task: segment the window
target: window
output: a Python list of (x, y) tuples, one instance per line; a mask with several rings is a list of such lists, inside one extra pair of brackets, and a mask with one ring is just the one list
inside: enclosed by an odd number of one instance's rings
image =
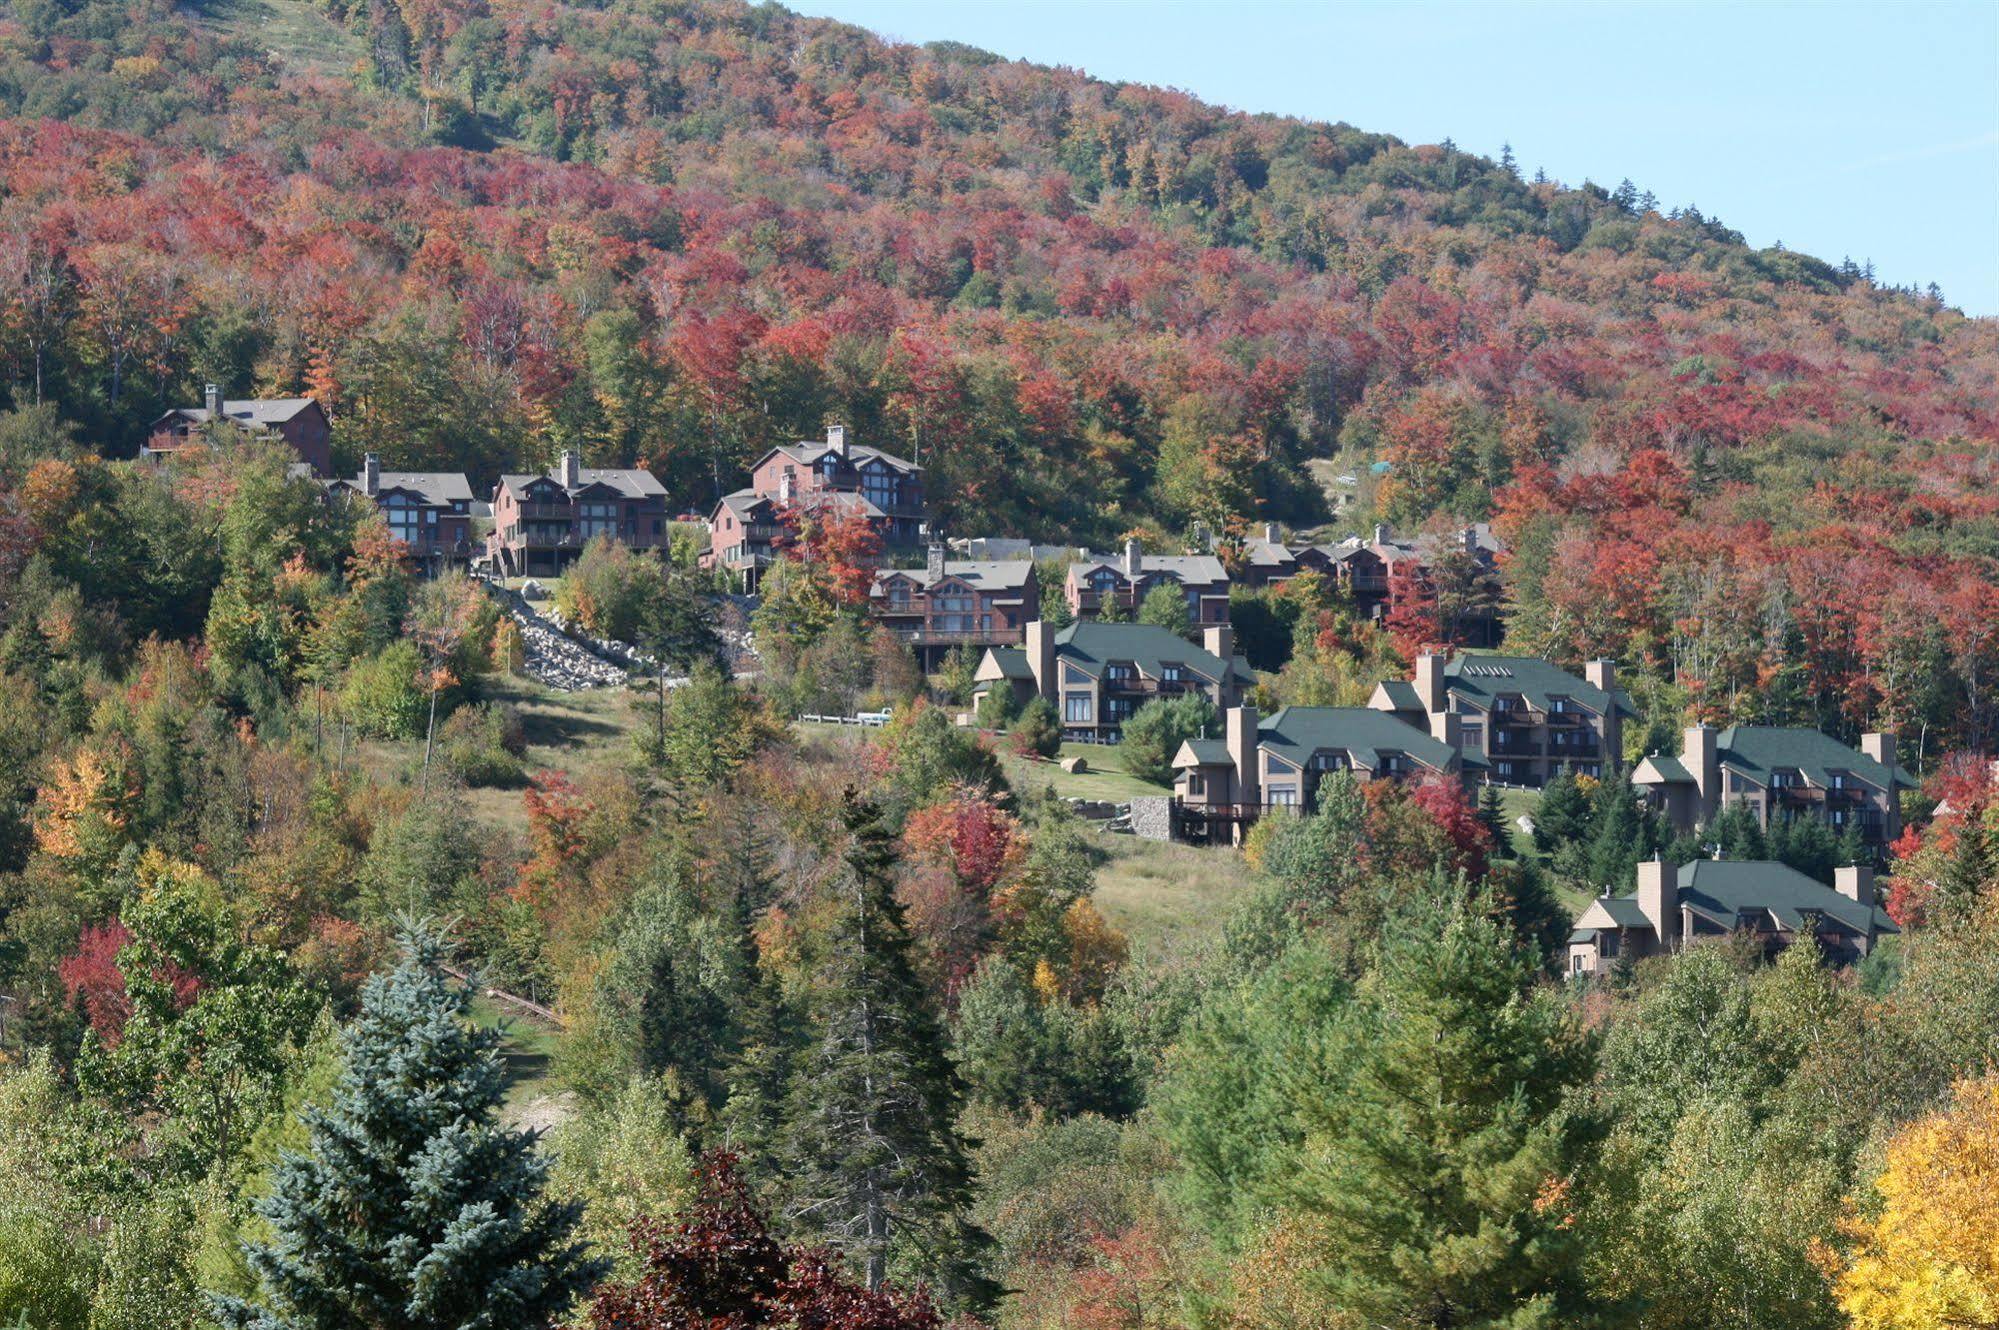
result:
[(1096, 593), (1102, 596), (1114, 594), (1117, 588), (1119, 579), (1116, 573), (1107, 569), (1100, 569), (1091, 576), (1091, 584)]
[(1188, 791), (1190, 796), (1199, 797), (1205, 797), (1205, 777), (1197, 773), (1191, 773), (1188, 778)]
[(586, 541), (600, 534), (615, 535), (618, 529), (618, 505), (610, 502), (587, 502), (579, 505), (581, 521), (581, 536)]
[(1483, 747), (1484, 737), (1483, 725), (1467, 725), (1461, 731), (1461, 743), (1464, 748), (1473, 749), (1479, 749)]
[(382, 504), (384, 517), (393, 536), (409, 544), (415, 544), (421, 542), (423, 514), (421, 510), (412, 506), (410, 500), (402, 494), (394, 494), (387, 497)]
[(1298, 792), (1294, 786), (1272, 786), (1269, 791), (1269, 801), (1273, 806), (1282, 807), (1295, 807), (1298, 803)]
[(1514, 710), (1514, 699), (1502, 696), (1493, 698), (1492, 711), (1496, 714), (1504, 715)]
[(1186, 678), (1183, 665), (1178, 662), (1162, 662), (1160, 677), (1163, 683), (1177, 683), (1184, 682)]
[(886, 511), (896, 505), (896, 485), (893, 475), (880, 472), (870, 472), (863, 477), (863, 491), (865, 499)]
[(1384, 775), (1399, 775), (1405, 770), (1405, 759), (1402, 754), (1394, 752), (1385, 752), (1381, 754), (1380, 769)]
[(1105, 683), (1128, 683), (1136, 677), (1136, 672), (1134, 666), (1127, 662), (1106, 664), (1104, 675)]
[(1343, 769), (1348, 765), (1347, 754), (1342, 750), (1320, 750), (1311, 756), (1309, 764), (1311, 770), (1321, 772)]
[(1550, 714), (1568, 714), (1571, 708), (1571, 704), (1568, 698), (1560, 696), (1550, 696), (1548, 709)]
[(1850, 788), (1849, 782), (1850, 778), (1849, 773), (1842, 771), (1833, 771), (1828, 773), (1829, 783), (1829, 788), (1835, 790), (1844, 790)]
[(1067, 694), (1064, 700), (1064, 718), (1066, 722), (1088, 724), (1093, 720), (1092, 698), (1087, 693)]
[(910, 600), (910, 588), (908, 583), (896, 579), (888, 584), (886, 590), (886, 598), (891, 608), (900, 610), (906, 608)]

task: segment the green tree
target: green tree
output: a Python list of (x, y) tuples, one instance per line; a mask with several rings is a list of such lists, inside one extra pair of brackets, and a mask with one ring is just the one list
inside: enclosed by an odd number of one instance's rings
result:
[(1594, 808), (1589, 797), (1565, 767), (1546, 784), (1532, 816), (1534, 827), (1533, 835), (1537, 848), (1543, 853), (1552, 853), (1563, 846), (1586, 842), (1594, 831)]
[(319, 1003), (295, 978), (282, 952), (243, 940), (241, 925), (222, 903), (214, 884), (189, 867), (148, 861), (141, 870), (147, 884), (122, 915), (131, 936), (116, 958), (130, 1012), (115, 1042), (88, 1034), (76, 1068), (80, 1086), (131, 1113), (158, 1113), (164, 1119), (154, 1141), (161, 1159), (191, 1179), (225, 1165), (243, 1148), (250, 1129), (282, 1096), (287, 1059), (309, 1030)]
[(1340, 1074), (1305, 1094), (1299, 1108), (1308, 1135), (1289, 1191), (1292, 1204), (1318, 1218), (1325, 1239), (1316, 1276), (1332, 1302), (1365, 1324), (1442, 1327), (1575, 1327), (1593, 1322), (1578, 1269), (1585, 1242), (1563, 1190), (1584, 1156), (1586, 1128), (1564, 1102), (1592, 1073), (1592, 1044), (1555, 994), (1533, 992), (1539, 968), (1486, 898), (1447, 890), (1417, 901), (1389, 926), (1376, 961), (1336, 1030), (1326, 1059)]
[(1185, 636), (1192, 625), (1185, 594), (1177, 584), (1168, 582), (1157, 585), (1148, 590), (1139, 605), (1136, 617), (1138, 623), (1164, 628), (1178, 636)]
[(1010, 734), (1017, 749), (1024, 753), (1030, 753), (1053, 759), (1061, 749), (1061, 726), (1054, 704), (1044, 697), (1036, 696), (1027, 703), (1013, 722)]
[(444, 973), (441, 936), (425, 925), (405, 929), (399, 967), (367, 982), (358, 1019), (343, 1039), (347, 1065), (330, 1111), (308, 1111), (309, 1154), (287, 1156), (276, 1170), (271, 1195), (258, 1207), (273, 1235), (247, 1253), (260, 1284), (263, 1304), (219, 1297), (216, 1312), (225, 1326), (263, 1330), (374, 1330), (390, 1325), (420, 1330), (509, 1330), (548, 1324), (607, 1268), (572, 1238), (581, 1214), (578, 1205), (544, 1200), (548, 1161), (535, 1150), (535, 1134), (495, 1127), (506, 1081), (496, 1031), (472, 1028), (467, 1019), (470, 991)]
[(955, 1126), (964, 1091), (930, 998), (918, 975), (912, 942), (894, 888), (895, 844), (873, 806), (850, 795), (843, 816), (851, 841), (809, 1015), (819, 1038), (792, 1089), (789, 1116), (793, 1145), (788, 1174), (792, 1218), (823, 1234), (862, 1265), (871, 1291), (884, 1287), (894, 1264), (934, 1277), (953, 1301), (976, 1310), (990, 1305), (998, 1291), (977, 1268), (988, 1238), (968, 1221), (973, 1179), (968, 1149)]
[(1122, 726), (1118, 752), (1127, 772), (1138, 779), (1164, 785), (1172, 781), (1172, 760), (1184, 742), (1210, 733), (1217, 722), (1217, 713), (1212, 703), (1202, 695), (1190, 693), (1176, 697), (1156, 699), (1140, 707)]

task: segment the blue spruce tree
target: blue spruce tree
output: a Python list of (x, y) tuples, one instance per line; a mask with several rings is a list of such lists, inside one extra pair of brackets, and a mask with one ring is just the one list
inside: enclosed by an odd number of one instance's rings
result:
[(535, 1150), (535, 1132), (505, 1130), (493, 1124), (505, 1081), (495, 1033), (467, 1023), (468, 993), (442, 970), (440, 935), (421, 925), (404, 930), (402, 963), (365, 986), (359, 1017), (343, 1038), (346, 1067), (330, 1111), (308, 1113), (309, 1155), (286, 1154), (258, 1211), (271, 1223), (273, 1238), (246, 1251), (262, 1288), (261, 1305), (218, 1298), (217, 1319), (234, 1330), (527, 1330), (548, 1325), (605, 1271), (573, 1237), (580, 1207), (542, 1202), (547, 1163)]

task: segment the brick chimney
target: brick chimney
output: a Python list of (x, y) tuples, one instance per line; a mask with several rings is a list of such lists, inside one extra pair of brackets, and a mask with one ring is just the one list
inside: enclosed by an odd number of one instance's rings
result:
[(1221, 660), (1226, 667), (1235, 654), (1232, 626), (1227, 624), (1205, 625), (1201, 631), (1201, 643), (1204, 649)]
[(216, 421), (221, 419), (223, 414), (223, 399), (220, 387), (214, 383), (210, 383), (205, 386), (204, 400), (210, 421)]
[(1682, 764), (1691, 776), (1696, 788), (1695, 824), (1709, 824), (1718, 812), (1721, 792), (1721, 775), (1718, 745), (1718, 731), (1711, 726), (1697, 725), (1686, 729), (1683, 738)]
[(363, 493), (369, 496), (374, 496), (379, 492), (380, 480), (380, 468), (379, 455), (374, 452), (369, 452), (364, 455), (363, 478)]
[(1655, 856), (1654, 860), (1638, 863), (1636, 900), (1640, 911), (1656, 934), (1662, 949), (1671, 946), (1680, 930), (1677, 867)]
[(580, 487), (580, 455), (574, 450), (566, 450), (561, 454), (559, 466), (559, 481), (564, 488), (572, 490)]
[(1866, 866), (1842, 866), (1835, 869), (1835, 890), (1840, 894), (1862, 905), (1871, 907), (1877, 902), (1873, 868)]
[(1024, 653), (1034, 681), (1036, 693), (1055, 704), (1060, 715), (1061, 703), (1058, 695), (1055, 664), (1055, 629), (1044, 620), (1036, 619), (1026, 625), (1024, 635)]
[(844, 426), (836, 424), (827, 426), (826, 435), (826, 444), (829, 449), (844, 460), (848, 457), (848, 451)]
[(1259, 713), (1255, 707), (1246, 705), (1229, 708), (1225, 714), (1225, 743), (1235, 780), (1235, 803), (1259, 806), (1262, 802), (1258, 747)]
[(1123, 564), (1125, 575), (1129, 578), (1137, 578), (1143, 561), (1143, 553), (1140, 540), (1133, 538), (1126, 540), (1124, 547)]
[(946, 545), (940, 541), (934, 541), (928, 545), (926, 569), (929, 580), (933, 584), (945, 577), (946, 561)]
[(1444, 681), (1445, 658), (1435, 653), (1425, 652), (1420, 654), (1416, 663), (1414, 688), (1426, 714), (1434, 715), (1446, 709), (1446, 691)]

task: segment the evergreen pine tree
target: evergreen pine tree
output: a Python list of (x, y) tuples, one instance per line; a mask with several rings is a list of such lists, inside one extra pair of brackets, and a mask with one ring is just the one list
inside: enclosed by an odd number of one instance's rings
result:
[(1519, 174), (1517, 160), (1509, 141), (1502, 145), (1502, 155), (1500, 161), (1500, 168), (1509, 175), (1517, 179)]
[(535, 1150), (536, 1133), (499, 1129), (491, 1121), (502, 1100), (504, 1076), (496, 1032), (468, 1025), (469, 995), (442, 970), (442, 938), (426, 925), (405, 929), (402, 961), (393, 972), (370, 979), (363, 992), (360, 1014), (342, 1040), (347, 1063), (330, 1111), (308, 1110), (309, 1154), (287, 1154), (274, 1172), (271, 1194), (259, 1207), (273, 1237), (247, 1250), (248, 1263), (262, 1287), (262, 1305), (217, 1298), (220, 1322), (240, 1330), (520, 1330), (548, 1325), (606, 1269), (573, 1240), (579, 1207), (543, 1202), (547, 1162)]
[(1936, 888), (1934, 914), (1940, 923), (1962, 922), (1972, 916), (1993, 875), (1992, 856), (1983, 824), (1985, 808), (1976, 804), (1956, 820), (1954, 844)]
[(1720, 846), (1721, 857), (1730, 860), (1753, 861), (1767, 860), (1770, 856), (1767, 837), (1755, 815), (1745, 806), (1738, 803), (1727, 807), (1717, 819), (1711, 832), (1712, 840)]
[(1361, 1325), (1570, 1328), (1591, 1323), (1581, 1273), (1583, 1236), (1564, 1184), (1583, 1155), (1586, 1131), (1563, 1104), (1591, 1076), (1592, 1046), (1566, 1006), (1551, 994), (1534, 995), (1537, 966), (1485, 898), (1445, 891), (1413, 906), (1393, 925), (1325, 1060), (1341, 1073), (1300, 1105), (1308, 1136), (1288, 1199), (1322, 1216), (1316, 1274), (1331, 1302)]
[(1547, 783), (1533, 815), (1535, 844), (1545, 854), (1566, 845), (1588, 840), (1593, 835), (1595, 811), (1589, 798), (1565, 767)]
[(1487, 829), (1492, 838), (1495, 858), (1511, 858), (1514, 854), (1513, 842), (1504, 814), (1498, 787), (1487, 782), (1481, 789), (1477, 808), (1480, 821)]
[(948, 1298), (962, 1308), (983, 1309), (999, 1290), (979, 1273), (977, 1263), (990, 1240), (967, 1219), (973, 1180), (968, 1147), (955, 1125), (965, 1090), (947, 1052), (947, 1038), (916, 970), (912, 942), (893, 888), (894, 842), (874, 806), (849, 793), (844, 819), (852, 839), (839, 891), (842, 909), (832, 924), (810, 1015), (819, 1040), (804, 1060), (789, 1101), (791, 1217), (820, 1233), (862, 1263), (870, 1291), (884, 1287), (892, 1265), (935, 1280)]
[(1649, 857), (1657, 847), (1656, 821), (1638, 798), (1634, 787), (1625, 779), (1605, 778), (1598, 788), (1593, 833), (1588, 862), (1589, 880), (1594, 887), (1611, 887), (1617, 893), (1635, 881), (1636, 863)]

